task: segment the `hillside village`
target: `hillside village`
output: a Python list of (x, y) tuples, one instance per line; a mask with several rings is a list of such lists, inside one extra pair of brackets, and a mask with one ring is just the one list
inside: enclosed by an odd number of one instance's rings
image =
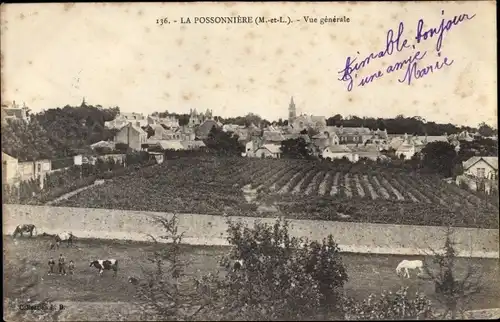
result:
[(403, 135), (387, 133), (387, 130), (373, 129), (359, 127), (327, 126), (325, 116), (304, 115), (297, 115), (295, 103), (292, 96), (288, 109), (288, 120), (287, 125), (279, 125), (275, 122), (267, 126), (259, 124), (251, 124), (247, 126), (232, 124), (223, 124), (212, 115), (212, 111), (208, 110), (204, 113), (199, 113), (195, 109), (190, 111), (188, 124), (181, 126), (178, 119), (173, 116), (168, 116), (161, 118), (157, 115), (144, 115), (140, 113), (120, 113), (114, 120), (104, 123), (107, 128), (119, 130), (113, 141), (103, 141), (92, 144), (93, 148), (101, 147), (112, 148), (118, 143), (125, 144), (134, 150), (142, 150), (146, 145), (150, 147), (157, 146), (165, 150), (185, 150), (202, 148), (206, 145), (202, 141), (207, 139), (210, 131), (214, 127), (228, 133), (232, 133), (238, 136), (238, 140), (246, 147), (242, 155), (248, 157), (280, 158), (282, 154), (281, 145), (284, 140), (303, 138), (312, 154), (318, 157), (336, 159), (346, 158), (352, 162), (357, 162), (361, 158), (376, 160), (384, 157), (383, 151), (393, 150), (398, 157), (409, 160), (424, 147), (427, 143), (439, 141), (451, 143), (457, 151), (461, 148), (459, 141), (473, 141), (476, 134), (465, 132), (453, 135), (429, 136)]
[[(242, 150), (241, 156), (248, 158), (283, 158), (283, 145), (289, 140), (301, 140), (312, 158), (328, 160), (343, 159), (355, 162), (365, 159), (376, 161), (393, 159), (410, 160), (418, 155), (428, 143), (439, 142), (446, 142), (452, 145), (457, 153), (461, 150), (461, 142), (471, 142), (482, 137), (477, 133), (470, 133), (466, 131), (449, 135), (445, 133), (435, 136), (388, 133), (387, 129), (383, 130), (365, 127), (328, 126), (325, 116), (299, 114), (292, 96), (288, 108), (288, 119), (283, 122), (273, 122), (269, 124), (253, 124), (241, 125), (221, 122), (219, 117), (213, 115), (212, 111), (199, 112), (195, 109), (189, 110), (188, 119), (182, 126), (177, 116), (164, 113), (154, 113), (146, 116), (141, 113), (119, 113), (111, 120), (104, 122), (104, 127), (115, 134), (108, 140), (103, 140), (90, 144), (90, 148), (98, 154), (116, 154), (119, 146), (134, 151), (146, 151), (162, 163), (163, 155), (157, 155), (163, 151), (185, 151), (205, 149), (211, 131), (219, 131), (231, 136), (236, 136)], [(50, 160), (38, 160), (31, 162), (20, 162), (2, 151), (3, 164), (17, 164), (4, 178), (10, 182), (16, 178), (33, 178), (53, 171)], [(497, 157), (488, 157), (464, 161), (464, 175), (481, 177), (496, 178), (498, 171)], [(14, 102), (11, 106), (2, 105), (2, 123), (12, 120), (29, 122), (28, 109), (24, 103), (21, 107)], [(90, 158), (75, 156), (75, 162), (85, 162)], [(489, 137), (496, 141), (497, 136)], [(483, 165), (478, 168), (478, 163)]]

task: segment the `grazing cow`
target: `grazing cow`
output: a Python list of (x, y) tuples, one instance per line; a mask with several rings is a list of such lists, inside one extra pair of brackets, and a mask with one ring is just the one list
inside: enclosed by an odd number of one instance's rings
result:
[(113, 276), (117, 276), (118, 265), (117, 260), (113, 259), (109, 259), (105, 260), (95, 260), (90, 263), (90, 267), (94, 267), (100, 270), (98, 271), (101, 277), (104, 271), (105, 270), (111, 270), (111, 268), (114, 272)]
[(402, 260), (398, 265), (396, 269), (396, 273), (400, 276), (401, 271), (404, 271), (403, 277), (411, 278), (410, 277), (409, 269), (410, 270), (419, 270), (419, 275), (423, 273), (423, 261), (419, 260), (411, 260), (413, 261), (406, 260)]
[(16, 226), (15, 230), (13, 234), (13, 238), (17, 238), (15, 237), (19, 234), (20, 234), (22, 238), (24, 232), (29, 233), (31, 238), (33, 235), (33, 233), (37, 234), (36, 228), (35, 225), (31, 224), (22, 224), (24, 225), (20, 225)]
[(54, 249), (54, 248), (58, 249), (60, 245), (60, 243), (66, 241), (68, 247), (73, 245), (73, 241), (75, 237), (71, 232), (64, 232), (60, 234), (51, 234), (43, 233), (43, 236), (50, 236), (54, 237), (54, 243), (51, 244), (50, 249)]

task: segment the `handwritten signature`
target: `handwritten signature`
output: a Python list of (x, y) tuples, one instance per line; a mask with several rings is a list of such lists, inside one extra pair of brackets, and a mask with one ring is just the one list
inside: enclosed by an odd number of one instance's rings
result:
[[(396, 52), (401, 52), (406, 49), (411, 48), (416, 51), (416, 44), (410, 45), (407, 39), (403, 39), (404, 23), (400, 22), (398, 27), (397, 36), (392, 29), (387, 30), (385, 48), (377, 53), (371, 53), (365, 58), (359, 61), (358, 58), (347, 57), (343, 70), (337, 72), (342, 76), (337, 80), (347, 83), (347, 90), (352, 91), (354, 84), (354, 79), (359, 77), (357, 73), (372, 62), (391, 55)], [(411, 84), (412, 80), (424, 77), (428, 74), (447, 66), (451, 66), (455, 62), (447, 57), (439, 61), (422, 69), (417, 69), (417, 63), (423, 59), (426, 55), (428, 51), (417, 51), (405, 59), (387, 67), (385, 73), (388, 74), (406, 68), (404, 78), (397, 80), (401, 83), (406, 83)], [(473, 19), (476, 15), (462, 14), (451, 19), (442, 19), (439, 27), (424, 30), (424, 19), (418, 19), (415, 39), (417, 44), (437, 36), (436, 45), (437, 56), (441, 58), (441, 50), (445, 33), (449, 32), (453, 27), (465, 21)], [(385, 75), (380, 69), (375, 73), (366, 77), (362, 77), (357, 86), (364, 86)], [(440, 15), (444, 15), (444, 10), (442, 10)], [(358, 56), (361, 53), (357, 52)]]

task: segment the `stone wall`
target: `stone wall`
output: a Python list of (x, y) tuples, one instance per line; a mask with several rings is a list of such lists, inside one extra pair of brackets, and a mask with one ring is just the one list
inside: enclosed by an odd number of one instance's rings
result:
[[(172, 214), (107, 209), (56, 207), (44, 206), (4, 205), (3, 218), (4, 234), (11, 234), (17, 224), (32, 223), (36, 225), (39, 233), (44, 232), (53, 233), (71, 230), (76, 237), (84, 238), (123, 239), (142, 241), (150, 240), (147, 235), (158, 236), (164, 233), (150, 221), (156, 215), (170, 217)], [(331, 234), (344, 252), (352, 252), (403, 255), (424, 255), (429, 253), (429, 248), (440, 249), (444, 243), (445, 227), (397, 225), (320, 221), (291, 220), (291, 235), (298, 237), (305, 237), (315, 240), (320, 240)], [(184, 242), (195, 245), (227, 245), (226, 236), (226, 218), (221, 216), (186, 214), (179, 214), (179, 230), (185, 232)], [(494, 229), (454, 228), (454, 239), (458, 244), (459, 256), (499, 258), (499, 231)], [(239, 220), (251, 226), (258, 220), (269, 223), (274, 223), (275, 219), (267, 218), (231, 217), (232, 220)]]

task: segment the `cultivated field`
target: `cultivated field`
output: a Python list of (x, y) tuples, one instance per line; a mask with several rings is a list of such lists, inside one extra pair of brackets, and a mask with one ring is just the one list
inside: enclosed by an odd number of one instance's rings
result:
[[(111, 307), (119, 306), (117, 302), (133, 303), (136, 292), (135, 287), (127, 282), (127, 276), (143, 277), (142, 268), (153, 269), (146, 258), (157, 246), (147, 243), (95, 240), (78, 240), (72, 248), (61, 247), (59, 251), (48, 249), (48, 240), (43, 238), (19, 239), (14, 242), (11, 237), (4, 237), (4, 297), (11, 298), (20, 297), (24, 300), (48, 298), (56, 302), (72, 302), (75, 307), (72, 318), (78, 320), (94, 316), (101, 319), (108, 313), (112, 314), (119, 313), (97, 311), (108, 305), (100, 306), (105, 302), (115, 302)], [(379, 293), (383, 290), (394, 291), (404, 285), (410, 287), (410, 292), (421, 291), (431, 296), (434, 286), (413, 276), (411, 279), (402, 279), (395, 275), (395, 268), (402, 259), (412, 259), (411, 257), (351, 254), (343, 254), (343, 261), (349, 275), (349, 281), (345, 287), (347, 295), (360, 299), (365, 298), (370, 292)], [(500, 285), (498, 260), (486, 259), (457, 259), (457, 270), (462, 271), (469, 261), (480, 267), (484, 275), (483, 280), (487, 288), (472, 301), (471, 308), (476, 309), (498, 307), (498, 299), (500, 295)], [(228, 250), (222, 247), (199, 247), (185, 246), (185, 262), (189, 264), (186, 269), (187, 277), (184, 287), (192, 287), (190, 277), (217, 271), (219, 258)], [(67, 260), (73, 259), (76, 264), (75, 276), (47, 276), (48, 267), (47, 262), (51, 255), (56, 259), (62, 252)], [(118, 277), (114, 278), (107, 271), (102, 278), (97, 276), (97, 270), (89, 266), (89, 261), (95, 258), (117, 258), (120, 266)], [(33, 285), (23, 296), (19, 295), (21, 290), (29, 284)], [(97, 312), (81, 311), (85, 307), (93, 307)], [(87, 303), (77, 310), (78, 306), (77, 302)], [(88, 305), (90, 301), (98, 305)], [(132, 314), (128, 319), (135, 319)]]
[[(105, 208), (169, 212), (211, 214), (219, 215), (225, 212), (229, 215), (266, 216), (266, 211), (275, 217), (277, 211), (290, 218), (307, 219), (338, 220), (360, 222), (488, 228), (497, 228), (499, 207), (497, 199), (464, 190), (455, 185), (446, 183), (437, 176), (415, 173), (410, 170), (381, 165), (348, 164), (314, 161), (229, 158), (182, 158), (166, 161), (164, 164), (140, 170), (134, 174), (116, 178), (105, 184), (88, 190), (55, 204), (60, 206)], [(247, 203), (243, 187), (254, 189), (257, 193), (257, 203)]]

